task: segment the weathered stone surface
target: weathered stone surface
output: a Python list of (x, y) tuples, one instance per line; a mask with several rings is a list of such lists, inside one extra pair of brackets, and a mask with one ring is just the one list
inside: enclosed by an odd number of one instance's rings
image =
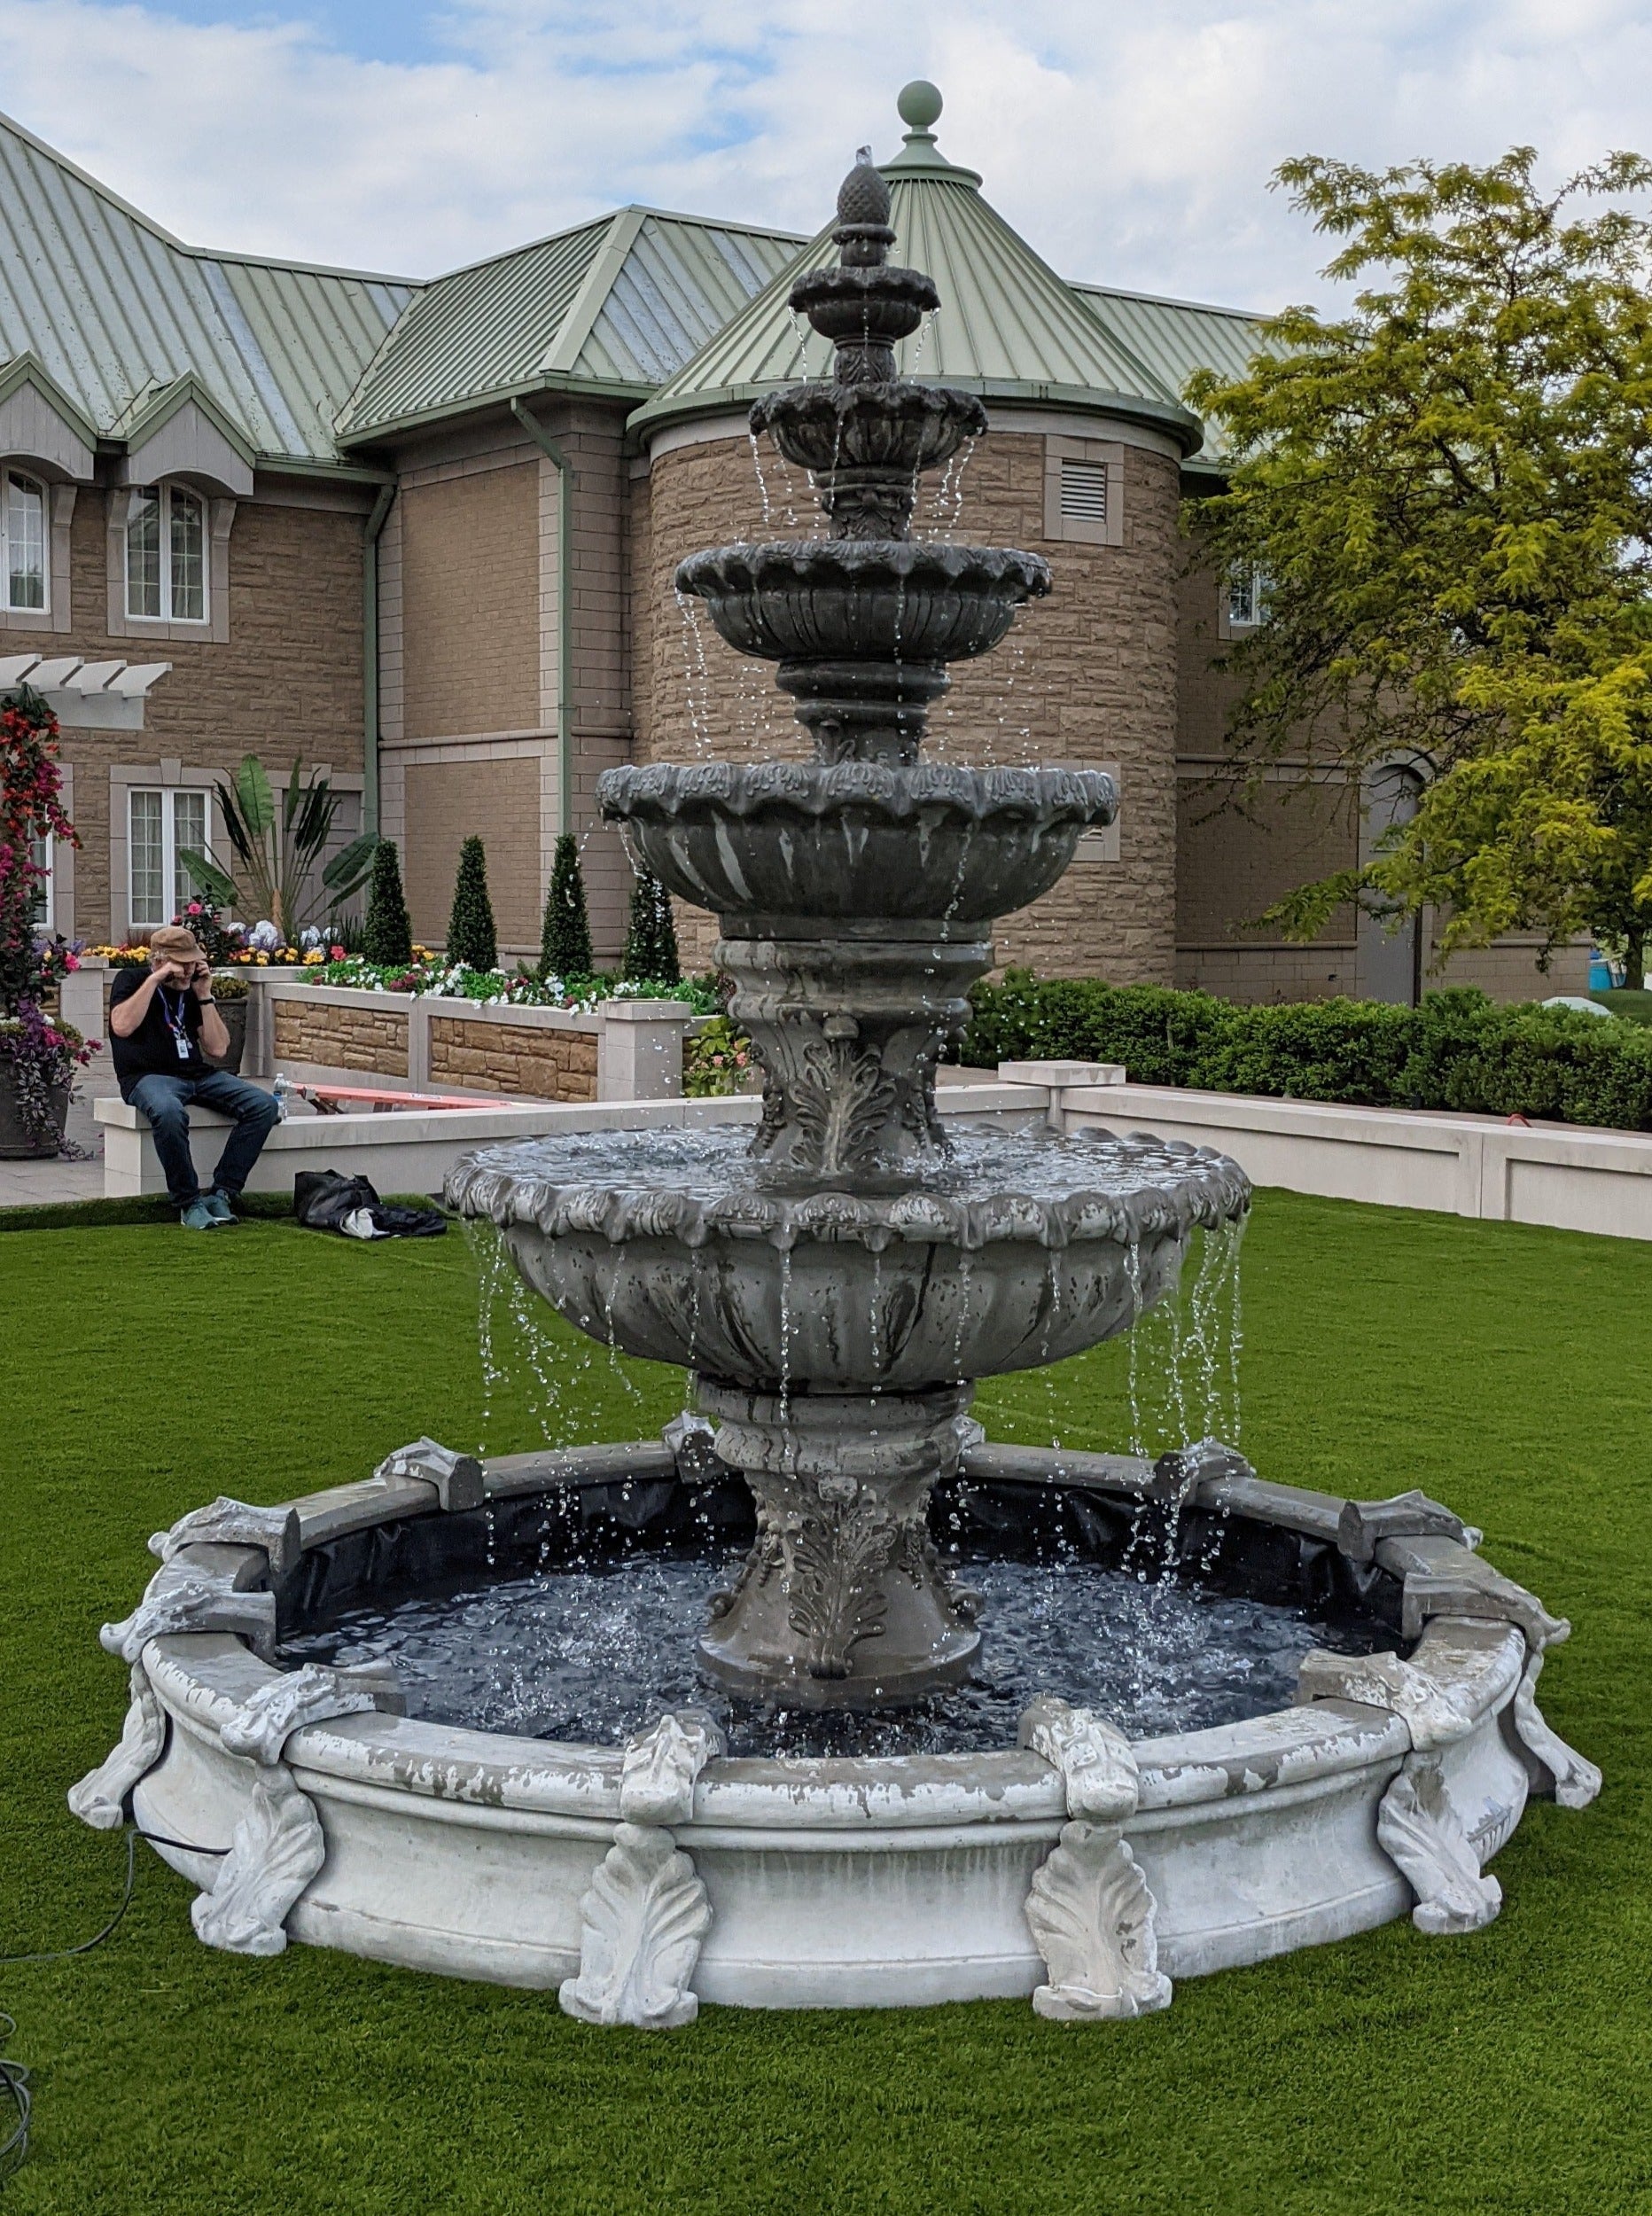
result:
[(1140, 1788), (1137, 1761), (1129, 1740), (1109, 1719), (1053, 1697), (1031, 1704), (1018, 1721), (1017, 1744), (1035, 1752), (1062, 1774), (1069, 1816), (1103, 1823), (1119, 1823), (1136, 1811)]
[(1501, 1890), (1497, 1879), (1481, 1874), (1478, 1859), (1451, 1797), (1438, 1753), (1414, 1753), (1408, 1757), (1385, 1794), (1376, 1814), (1379, 1842), (1403, 1873), (1417, 1897), (1412, 1920), (1418, 1930), (1430, 1935), (1466, 1933), (1493, 1921), (1501, 1905)]
[(339, 1669), (313, 1663), (269, 1681), (241, 1704), (238, 1713), (221, 1726), (220, 1737), (226, 1750), (270, 1766), (279, 1760), (287, 1736), (308, 1724), (374, 1710), (404, 1715), (407, 1706), (392, 1664), (373, 1663)]
[(287, 1945), (284, 1919), (325, 1861), (325, 1843), (322, 1825), (309, 1799), (298, 1787), (284, 1764), (258, 1765), (248, 1808), (236, 1826), (230, 1852), (222, 1863), (211, 1891), (199, 1895), (191, 1907), (191, 1921), (202, 1942), (222, 1950), (265, 1957), (281, 1954)]
[(227, 1577), (208, 1575), (197, 1570), (167, 1566), (153, 1577), (142, 1602), (129, 1618), (103, 1627), (98, 1636), (105, 1650), (133, 1665), (138, 1662), (150, 1639), (190, 1631), (223, 1631), (244, 1636), (261, 1657), (272, 1659), (276, 1642), (277, 1605), (273, 1592), (238, 1590)]
[(374, 1473), (378, 1481), (410, 1480), (432, 1485), (443, 1512), (451, 1512), (481, 1506), (485, 1495), (484, 1468), (477, 1456), (445, 1447), (428, 1438), (422, 1438), (387, 1455)]
[(214, 1502), (179, 1518), (167, 1532), (154, 1533), (149, 1542), (150, 1551), (164, 1562), (170, 1562), (183, 1547), (207, 1544), (261, 1547), (269, 1560), (270, 1583), (279, 1586), (297, 1565), (301, 1546), (299, 1516), (292, 1506), (268, 1508), (251, 1505), (229, 1496), (220, 1496)]
[(1041, 2017), (1069, 2021), (1128, 2019), (1170, 2005), (1172, 1981), (1158, 1970), (1154, 1900), (1119, 1828), (1072, 1821), (1064, 1827), (1059, 1844), (1036, 1873), (1025, 1909), (1026, 1919), (1048, 1970), (1048, 1981), (1033, 1993), (1032, 2007)]
[(725, 1743), (721, 1730), (703, 1711), (687, 1710), (662, 1715), (648, 1731), (633, 1737), (626, 1746), (620, 1795), (621, 1817), (627, 1823), (665, 1825), (686, 1823), (692, 1820), (695, 1782), (707, 1761), (723, 1752)]
[(701, 1485), (716, 1482), (731, 1473), (731, 1467), (717, 1451), (715, 1430), (706, 1417), (685, 1409), (664, 1425), (661, 1437), (672, 1457), (676, 1475), (685, 1483)]
[(1375, 1558), (1379, 1565), (1404, 1581), (1402, 1635), (1407, 1640), (1418, 1639), (1427, 1620), (1439, 1615), (1496, 1619), (1517, 1624), (1531, 1646), (1540, 1649), (1570, 1636), (1570, 1623), (1549, 1614), (1538, 1598), (1462, 1546), (1445, 1538), (1387, 1538), (1377, 1541)]
[(580, 1973), (562, 1985), (558, 1996), (563, 2011), (589, 2024), (654, 2029), (680, 2027), (695, 2020), (699, 2002), (690, 1984), (713, 1916), (705, 1890), (689, 1855), (677, 1850), (670, 1830), (623, 1822), (581, 1904), (581, 1951)]
[(130, 1701), (121, 1739), (102, 1764), (79, 1781), (67, 1793), (70, 1810), (93, 1829), (113, 1830), (125, 1820), (127, 1797), (160, 1759), (166, 1742), (167, 1718), (140, 1659), (132, 1661), (130, 1677)]
[(1200, 1488), (1222, 1481), (1254, 1480), (1256, 1472), (1239, 1451), (1213, 1438), (1208, 1438), (1162, 1455), (1154, 1466), (1149, 1497), (1171, 1502), (1186, 1502), (1200, 1493)]
[(1534, 1792), (1552, 1796), (1562, 1807), (1581, 1808), (1590, 1804), (1601, 1791), (1602, 1777), (1600, 1768), (1576, 1752), (1555, 1732), (1542, 1714), (1536, 1699), (1535, 1686), (1545, 1659), (1541, 1648), (1531, 1650), (1511, 1708), (1515, 1732), (1524, 1753)]
[(1441, 1537), (1463, 1545), (1466, 1527), (1454, 1513), (1415, 1489), (1388, 1499), (1365, 1502), (1346, 1501), (1338, 1523), (1338, 1548), (1351, 1560), (1363, 1564), (1375, 1560), (1378, 1543), (1389, 1538)]
[(1326, 1698), (1389, 1710), (1405, 1718), (1414, 1750), (1424, 1751), (1449, 1744), (1467, 1735), (1475, 1721), (1474, 1714), (1453, 1696), (1453, 1689), (1415, 1664), (1391, 1653), (1351, 1656), (1315, 1650), (1304, 1656), (1298, 1672), (1297, 1702), (1302, 1705)]

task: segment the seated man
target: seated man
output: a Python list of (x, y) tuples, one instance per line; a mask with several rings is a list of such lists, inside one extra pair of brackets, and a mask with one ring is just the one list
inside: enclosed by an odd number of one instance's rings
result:
[[(200, 1049), (220, 1056), (229, 1051), (228, 1032), (212, 995), (211, 976), (202, 949), (188, 930), (169, 925), (152, 932), (148, 971), (129, 968), (120, 971), (111, 987), (109, 1023), (113, 1067), (124, 1101), (140, 1109), (151, 1126), (171, 1198), (185, 1228), (205, 1229), (236, 1221), (233, 1206), (280, 1112), (271, 1095), (222, 1070), (210, 1067)], [(236, 1120), (207, 1193), (200, 1192), (191, 1152), (187, 1109), (194, 1102)]]

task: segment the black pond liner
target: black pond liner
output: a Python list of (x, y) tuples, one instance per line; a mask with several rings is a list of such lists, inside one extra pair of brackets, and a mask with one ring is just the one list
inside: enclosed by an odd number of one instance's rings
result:
[(518, 1735), (616, 1743), (666, 1706), (709, 1707), (737, 1753), (885, 1755), (979, 1750), (1012, 1744), (1018, 1710), (1041, 1691), (1100, 1705), (1136, 1736), (1233, 1721), (1290, 1704), (1299, 1655), (1313, 1644), (1358, 1653), (1398, 1646), (1401, 1586), (1382, 1571), (1352, 1564), (1330, 1543), (1252, 1519), (1137, 1501), (1079, 1483), (953, 1479), (931, 1497), (931, 1532), (958, 1581), (984, 1590), (982, 1658), (971, 1683), (892, 1714), (809, 1715), (735, 1698), (698, 1674), (694, 1643), (710, 1590), (727, 1578), (754, 1535), (751, 1495), (739, 1480), (653, 1478), (557, 1486), (456, 1513), (402, 1518), (308, 1549), (279, 1598), (283, 1661), (394, 1659), (416, 1716)]

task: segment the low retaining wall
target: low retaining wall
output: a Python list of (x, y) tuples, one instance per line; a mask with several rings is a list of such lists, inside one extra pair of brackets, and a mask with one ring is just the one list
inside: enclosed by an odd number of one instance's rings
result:
[(290, 979), (254, 981), (254, 994), (269, 1010), (258, 1035), (269, 1040), (269, 1058), (250, 1059), (243, 1067), (249, 1075), (363, 1073), (406, 1082), (416, 1088), (456, 1089), (565, 1103), (678, 1097), (682, 1092), (682, 1041), (696, 1017), (684, 1002), (614, 1000), (585, 1013), (293, 984)]
[(1487, 1118), (1292, 1101), (1127, 1084), (1117, 1088), (1052, 1087), (1050, 1120), (1062, 1128), (1142, 1129), (1159, 1136), (1217, 1147), (1237, 1160), (1256, 1183), (1314, 1195), (1641, 1239), (1652, 1239), (1652, 1135), (1553, 1124), (1516, 1125)]

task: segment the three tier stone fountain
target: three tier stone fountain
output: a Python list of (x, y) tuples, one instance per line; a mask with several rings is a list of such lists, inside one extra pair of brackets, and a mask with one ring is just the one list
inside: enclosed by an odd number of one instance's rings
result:
[[(770, 662), (814, 747), (809, 761), (655, 763), (609, 771), (599, 792), (637, 863), (721, 921), (717, 962), (764, 1073), (758, 1126), (589, 1132), (479, 1152), (450, 1179), (454, 1204), (496, 1229), (521, 1279), (596, 1340), (690, 1371), (701, 1411), (663, 1439), (481, 1459), (417, 1440), (362, 1480), (269, 1509), (222, 1499), (151, 1541), (162, 1564), (135, 1613), (102, 1635), (132, 1670), (123, 1738), (70, 1800), (96, 1826), (134, 1819), (199, 1890), (193, 1921), (209, 1945), (269, 1955), (295, 1937), (422, 1968), (560, 1988), (563, 2007), (595, 2023), (685, 2024), (703, 1998), (743, 2005), (895, 2004), (1021, 1994), (1055, 2017), (1126, 2017), (1167, 2003), (1172, 1980), (1366, 1929), (1408, 1909), (1424, 1932), (1470, 1931), (1497, 1913), (1499, 1885), (1484, 1870), (1535, 1791), (1581, 1806), (1600, 1779), (1545, 1723), (1533, 1689), (1546, 1651), (1568, 1628), (1477, 1554), (1477, 1535), (1420, 1492), (1366, 1502), (1268, 1483), (1214, 1440), (1161, 1457), (992, 1447), (969, 1415), (976, 1379), (1049, 1364), (1128, 1329), (1243, 1219), (1250, 1184), (1224, 1156), (1142, 1136), (945, 1128), (935, 1069), (992, 957), (991, 921), (1043, 895), (1118, 799), (1103, 773), (925, 763), (925, 724), (955, 663), (988, 653), (1052, 579), (1037, 554), (914, 538), (917, 488), (987, 425), (978, 397), (898, 378), (894, 348), (938, 303), (929, 277), (892, 264), (889, 188), (863, 160), (838, 193), (836, 263), (799, 277), (791, 301), (834, 347), (833, 374), (760, 402), (752, 425), (812, 475), (829, 534), (697, 552), (676, 573), (733, 649)], [(1071, 1604), (1114, 1580), (1124, 1624), (1185, 1584), (1195, 1664), (1222, 1632), (1204, 1598), (1252, 1610), (1269, 1667), (1294, 1636), (1283, 1708), (1263, 1713), (1239, 1691), (1134, 1736), (1035, 1670), (1008, 1745), (994, 1741), (995, 1620), (960, 1571), (1019, 1548), (1028, 1562), (1065, 1562)], [(363, 1644), (362, 1609), (412, 1598), (422, 1639), (455, 1589), (480, 1608), (514, 1575), (520, 1630), (488, 1650), (518, 1676), (552, 1627), (613, 1714), (615, 1671), (590, 1666), (592, 1572), (656, 1544), (705, 1574), (697, 1667), (655, 1643), (616, 1744), (549, 1727), (471, 1728), (466, 1706), (409, 1714), (394, 1611)], [(653, 1586), (637, 1608), (631, 1668), (666, 1588)], [(840, 1732), (869, 1724), (898, 1736), (856, 1754)], [(1068, 1652), (1087, 1684), (1107, 1656)]]

